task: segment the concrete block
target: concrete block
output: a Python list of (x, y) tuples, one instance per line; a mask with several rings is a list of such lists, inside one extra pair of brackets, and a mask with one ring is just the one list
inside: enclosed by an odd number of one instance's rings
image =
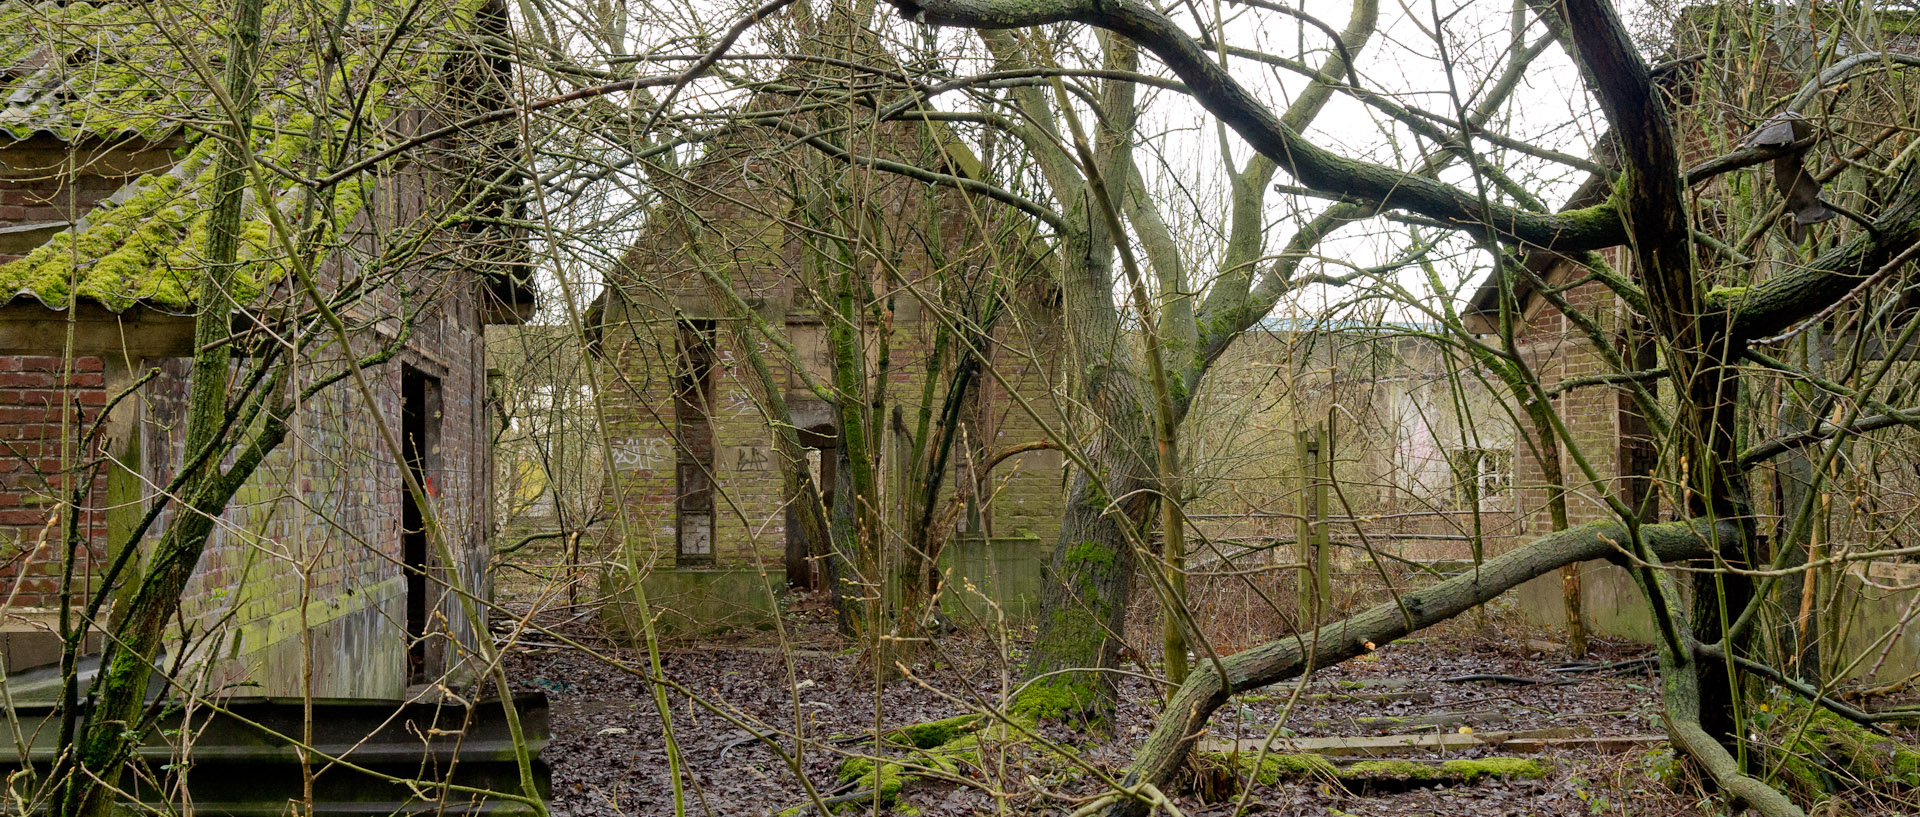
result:
[[(1868, 659), (1853, 663), (1845, 678), (1871, 683), (1896, 681), (1920, 671), (1920, 622), (1907, 617), (1920, 599), (1920, 565), (1873, 562), (1852, 564), (1843, 575), (1832, 608), (1850, 612), (1844, 622), (1822, 621), (1823, 628), (1841, 627), (1841, 652), (1848, 660), (1866, 654)], [(1625, 570), (1600, 561), (1583, 564), (1582, 583), (1583, 618), (1590, 633), (1651, 644), (1657, 637), (1648, 606)], [(1565, 619), (1560, 577), (1557, 571), (1523, 584), (1516, 592), (1519, 610), (1529, 622), (1556, 629), (1564, 629)], [(1832, 588), (1822, 587), (1823, 598)]]
[[(657, 569), (646, 574), (642, 581), (658, 636), (670, 639), (709, 636), (741, 629), (770, 630), (787, 592), (784, 569), (724, 568)], [(616, 602), (603, 607), (602, 621), (620, 637), (638, 640), (642, 633), (630, 585), (621, 572), (610, 571), (602, 574), (601, 592)]]
[(945, 546), (941, 555), (943, 573), (946, 577), (941, 596), (942, 611), (960, 626), (991, 626), (1003, 615), (1007, 624), (1024, 624), (1033, 621), (1038, 614), (1045, 573), (1052, 543), (1030, 533), (1022, 536), (984, 537), (956, 537)]

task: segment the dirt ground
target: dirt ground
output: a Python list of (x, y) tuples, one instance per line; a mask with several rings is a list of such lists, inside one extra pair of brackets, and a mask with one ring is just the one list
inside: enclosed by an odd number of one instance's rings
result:
[[(789, 763), (740, 725), (783, 732), (778, 740), (824, 797), (845, 789), (836, 772), (849, 754), (872, 754), (876, 723), (882, 730), (975, 711), (968, 703), (1004, 701), (1018, 661), (982, 638), (945, 637), (915, 678), (877, 687), (871, 673), (814, 612), (791, 620), (785, 649), (772, 638), (668, 649), (662, 668), (684, 691), (671, 697), (672, 724), (687, 776), (688, 814), (772, 814), (809, 802)], [(1556, 673), (1563, 658), (1529, 646), (1524, 640), (1461, 626), (1384, 646), (1371, 656), (1316, 673), (1299, 691), (1287, 684), (1238, 698), (1216, 716), (1212, 738), (1258, 738), (1270, 733), (1293, 702), (1285, 727), (1298, 737), (1418, 733), (1418, 728), (1363, 719), (1472, 712), (1464, 726), (1484, 732), (1562, 728), (1602, 738), (1659, 735), (1653, 680), (1637, 646), (1602, 644), (1594, 660), (1626, 663), (1599, 672)], [(555, 733), (546, 756), (553, 769), (555, 815), (668, 815), (674, 813), (666, 743), (653, 699), (636, 675), (582, 651), (550, 643), (515, 647), (510, 665), (515, 683), (550, 695)], [(1668, 784), (1660, 774), (1674, 767), (1662, 743), (1602, 751), (1557, 748), (1538, 754), (1552, 769), (1540, 780), (1487, 780), (1471, 785), (1357, 793), (1325, 781), (1289, 781), (1253, 788), (1244, 813), (1287, 815), (1705, 815), (1718, 813), (1684, 775)], [(996, 755), (988, 768), (965, 770), (969, 784), (917, 781), (905, 790), (901, 803), (928, 814), (1069, 813), (1073, 801), (1099, 790), (1089, 776), (1015, 748)], [(1110, 737), (1095, 740), (1061, 727), (1048, 727), (1047, 736), (1082, 747), (1082, 761), (1117, 776), (1151, 726), (1158, 703), (1146, 679), (1130, 677), (1121, 684), (1123, 702)], [(1213, 791), (1213, 803), (1195, 791), (1181, 796), (1188, 815), (1231, 815), (1240, 803), (1230, 792)], [(645, 658), (609, 642), (586, 620), (565, 629), (622, 662), (634, 667)], [(1489, 752), (1476, 748), (1447, 755), (1472, 758)]]
[[(1468, 615), (1306, 678), (1240, 696), (1217, 712), (1207, 739), (1348, 738), (1401, 734), (1528, 732), (1584, 737), (1525, 756), (1546, 761), (1548, 772), (1538, 780), (1490, 779), (1467, 785), (1348, 788), (1325, 779), (1288, 779), (1240, 793), (1224, 773), (1185, 780), (1177, 805), (1190, 817), (1225, 817), (1238, 814), (1398, 817), (1461, 815), (1717, 817), (1728, 811), (1664, 745), (1651, 658), (1645, 646), (1597, 639), (1584, 671), (1573, 671), (1553, 635), (1518, 625), (1498, 614)], [(685, 813), (703, 815), (772, 815), (810, 803), (793, 764), (824, 799), (850, 790), (838, 777), (847, 757), (903, 754), (872, 737), (887, 730), (1001, 705), (1016, 686), (1023, 642), (956, 633), (941, 637), (910, 679), (878, 685), (856, 650), (835, 635), (820, 599), (799, 603), (784, 621), (785, 639), (766, 632), (668, 647), (661, 656), (663, 671), (679, 688), (668, 698), (685, 780)], [(580, 608), (566, 608), (565, 571), (555, 553), (533, 552), (516, 561), (526, 568), (501, 574), (500, 595), (511, 607), (543, 610), (534, 618), (598, 655), (531, 635), (508, 651), (510, 676), (518, 688), (543, 690), (551, 700), (554, 735), (545, 756), (553, 771), (554, 815), (674, 815), (667, 746), (654, 700), (636, 672), (646, 658), (600, 631), (584, 589)], [(900, 813), (943, 815), (1066, 814), (1103, 788), (1094, 774), (1120, 775), (1154, 722), (1159, 703), (1150, 673), (1124, 677), (1121, 704), (1108, 734), (1094, 737), (1052, 724), (1042, 736), (1074, 748), (1083, 770), (1030, 748), (991, 746), (954, 781), (915, 781), (902, 792)], [(1246, 613), (1244, 600), (1199, 591), (1221, 643), (1250, 646), (1282, 623)], [(1920, 815), (1915, 802), (1873, 802), (1857, 796), (1824, 815)], [(1156, 624), (1141, 619), (1127, 636), (1131, 643), (1153, 644)], [(1447, 752), (1446, 759), (1513, 753), (1478, 748)], [(1358, 584), (1351, 606), (1377, 601)], [(780, 754), (749, 729), (774, 736)], [(1920, 743), (1920, 733), (1907, 728), (1899, 736)], [(1443, 754), (1396, 755), (1433, 761)]]

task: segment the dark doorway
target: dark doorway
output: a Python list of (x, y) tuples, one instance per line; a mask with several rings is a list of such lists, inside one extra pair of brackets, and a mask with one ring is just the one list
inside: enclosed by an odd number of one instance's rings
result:
[[(811, 497), (791, 497), (786, 514), (787, 543), (784, 562), (789, 586), (797, 589), (810, 590), (819, 589), (819, 559), (824, 556), (830, 543), (812, 541), (802, 525), (797, 503), (816, 501)], [(835, 473), (836, 438), (830, 425), (813, 428), (803, 428), (798, 431), (799, 441), (807, 458), (807, 465), (814, 489), (818, 496), (821, 517), (830, 523)]]
[[(430, 656), (426, 637), (431, 608), (429, 602), (429, 545), (424, 516), (417, 497), (403, 481), (399, 487), (402, 495), (402, 554), (406, 583), (406, 626), (409, 684), (426, 682)], [(402, 367), (402, 450), (404, 465), (428, 498), (437, 492), (433, 477), (437, 458), (440, 413), (438, 380), (412, 367)]]

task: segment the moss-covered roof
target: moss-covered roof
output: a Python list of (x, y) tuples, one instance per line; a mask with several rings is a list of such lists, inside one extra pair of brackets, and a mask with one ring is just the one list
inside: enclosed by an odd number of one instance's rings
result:
[[(137, 303), (181, 311), (191, 307), (201, 270), (215, 142), (202, 135), (217, 123), (213, 95), (183, 53), (194, 53), (217, 78), (231, 0), (190, 0), (180, 3), (24, 3), (0, 0), (0, 140), (50, 136), (69, 142), (98, 139), (150, 142), (181, 136), (177, 161), (170, 169), (136, 178), (30, 254), (0, 267), (0, 303), (28, 295), (53, 308), (66, 308), (78, 297), (118, 311)], [(352, 110), (362, 111), (355, 144), (378, 146), (396, 112), (445, 104), (440, 70), (464, 43), (485, 0), (429, 0), (419, 5), (357, 1), (344, 27), (313, 15), (331, 14), (338, 6), (270, 0), (265, 13), (254, 150), (268, 167), (307, 169), (317, 155), (345, 143)], [(235, 296), (243, 301), (282, 276), (287, 268), (262, 206), (275, 206), (292, 219), (307, 209), (305, 189), (289, 188), (270, 202), (247, 201), (250, 218), (242, 240), (243, 270)], [(314, 212), (327, 221), (326, 235), (336, 237), (365, 207), (373, 188), (370, 177), (342, 182)], [(330, 42), (339, 42), (341, 58), (320, 95), (319, 71)]]

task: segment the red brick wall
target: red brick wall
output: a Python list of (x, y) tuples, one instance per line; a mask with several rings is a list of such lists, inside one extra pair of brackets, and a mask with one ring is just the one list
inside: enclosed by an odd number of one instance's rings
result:
[[(78, 512), (84, 546), (76, 551), (73, 593), (83, 592), (94, 562), (104, 544), (104, 472), (86, 466), (98, 457), (96, 451), (82, 450), (77, 442), (106, 401), (101, 359), (87, 356), (68, 362), (59, 356), (0, 356), (0, 599), (12, 593), (12, 607), (42, 607), (58, 605), (66, 514)], [(68, 504), (76, 478), (89, 480), (88, 492), (80, 508), (70, 510)]]
[[(1623, 429), (1623, 388), (1609, 385), (1577, 386), (1558, 394), (1554, 405), (1572, 440), (1562, 443), (1561, 470), (1568, 489), (1568, 509), (1570, 525), (1613, 517), (1602, 496), (1625, 487), (1621, 479), (1621, 449)], [(1589, 335), (1554, 306), (1536, 299), (1533, 312), (1520, 330), (1518, 344), (1524, 358), (1544, 387), (1552, 391), (1564, 380), (1604, 374), (1612, 371)], [(1551, 530), (1544, 471), (1532, 444), (1533, 428), (1523, 418), (1514, 453), (1516, 491), (1520, 514), (1516, 536), (1523, 541)], [(1617, 349), (1623, 309), (1611, 291), (1592, 281), (1564, 292), (1568, 306), (1599, 326)], [(1572, 455), (1575, 448), (1602, 478), (1598, 483), (1587, 481)], [(1617, 249), (1608, 253), (1615, 264), (1624, 261)], [(1558, 266), (1548, 274), (1573, 274)]]

